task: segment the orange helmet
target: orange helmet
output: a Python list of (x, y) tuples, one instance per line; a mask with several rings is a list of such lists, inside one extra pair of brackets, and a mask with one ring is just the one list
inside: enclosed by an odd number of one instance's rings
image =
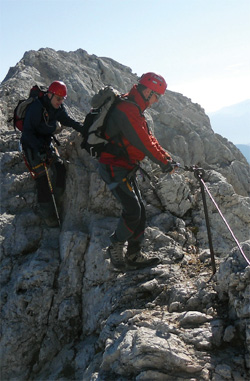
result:
[(148, 73), (143, 74), (139, 81), (139, 84), (141, 84), (157, 93), (162, 95), (164, 94), (167, 87), (167, 84), (164, 78), (161, 76), (152, 72), (148, 72)]
[(64, 82), (59, 81), (55, 81), (53, 82), (52, 82), (48, 89), (48, 93), (49, 92), (54, 94), (65, 98), (67, 95), (67, 88)]

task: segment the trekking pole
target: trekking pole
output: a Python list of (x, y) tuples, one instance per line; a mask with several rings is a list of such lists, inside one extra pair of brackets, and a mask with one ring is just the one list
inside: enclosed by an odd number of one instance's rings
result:
[(43, 163), (46, 173), (48, 182), (51, 193), (52, 199), (54, 204), (56, 215), (58, 222), (59, 226), (61, 226), (59, 215), (57, 207), (55, 198), (52, 185), (49, 175), (48, 169), (46, 164), (45, 162)]

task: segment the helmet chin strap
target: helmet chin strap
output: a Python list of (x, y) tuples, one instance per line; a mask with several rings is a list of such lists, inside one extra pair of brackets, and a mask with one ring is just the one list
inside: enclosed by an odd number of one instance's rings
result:
[(51, 104), (52, 99), (53, 98), (55, 94), (53, 93), (49, 93), (52, 94), (51, 98), (49, 97), (48, 97)]
[(153, 95), (154, 93), (154, 92), (152, 89), (147, 99), (147, 101), (149, 101)]

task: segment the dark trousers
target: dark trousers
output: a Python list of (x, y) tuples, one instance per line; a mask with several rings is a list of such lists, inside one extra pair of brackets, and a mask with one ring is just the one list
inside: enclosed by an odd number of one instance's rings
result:
[[(65, 186), (66, 171), (63, 162), (61, 162), (57, 161), (51, 165), (49, 174), (55, 196), (64, 192)], [(44, 172), (38, 176), (35, 180), (36, 181), (37, 195), (37, 199), (39, 203), (49, 202), (51, 199), (51, 191), (49, 186), (47, 177), (46, 172)]]
[(129, 244), (139, 243), (143, 240), (146, 221), (146, 214), (145, 209), (139, 188), (136, 180), (135, 175), (129, 180), (127, 178), (129, 171), (120, 167), (110, 167), (109, 165), (101, 164), (99, 166), (100, 175), (106, 183), (113, 194), (122, 206), (122, 213), (115, 231), (111, 237), (111, 241), (118, 241), (123, 242), (128, 241)]
[[(43, 214), (46, 217), (54, 214), (54, 207), (52, 199), (51, 191), (49, 185), (47, 176), (44, 165), (41, 161), (39, 157), (36, 152), (28, 148), (29, 149), (25, 149), (25, 155), (31, 169), (35, 174), (35, 178), (37, 193), (37, 200)], [(51, 183), (53, 190), (54, 195), (57, 202), (58, 206), (60, 206), (62, 195), (64, 191), (66, 182), (66, 169), (62, 160), (55, 150), (49, 150), (49, 156), (48, 163), (46, 163), (49, 173)]]

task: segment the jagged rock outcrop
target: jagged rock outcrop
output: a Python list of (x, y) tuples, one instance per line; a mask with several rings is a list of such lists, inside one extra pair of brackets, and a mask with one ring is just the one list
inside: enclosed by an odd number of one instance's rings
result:
[[(151, 176), (151, 180), (139, 178), (148, 216), (144, 251), (159, 255), (162, 263), (155, 268), (129, 272), (124, 274), (116, 272), (110, 263), (105, 249), (120, 212), (120, 206), (106, 188), (98, 174), (96, 161), (80, 148), (81, 137), (67, 128), (59, 134), (61, 156), (67, 161), (67, 184), (61, 230), (46, 228), (37, 213), (34, 185), (18, 150), (19, 133), (14, 131), (7, 121), (18, 99), (26, 96), (33, 83), (48, 84), (53, 80), (60, 79), (66, 82), (69, 92), (67, 103), (74, 117), (81, 121), (89, 108), (89, 99), (102, 85), (110, 83), (123, 92), (127, 91), (137, 79), (130, 69), (108, 58), (99, 58), (80, 49), (70, 53), (48, 49), (24, 53), (23, 59), (10, 71), (0, 87), (1, 163), (1, 327), (1, 380), (8, 380), (184, 380), (248, 380), (250, 359), (250, 270), (212, 202), (208, 198), (208, 204), (217, 270), (216, 276), (212, 276), (206, 228), (199, 184), (192, 173), (181, 171), (172, 176), (162, 174), (157, 166), (145, 159), (143, 166)], [(240, 151), (231, 143), (213, 132), (208, 118), (201, 107), (180, 94), (168, 91), (156, 107), (148, 112), (150, 123), (162, 145), (183, 165), (198, 164), (206, 170), (204, 180), (242, 246), (245, 254), (250, 260), (249, 213), (250, 209), (249, 188), (249, 166)]]

